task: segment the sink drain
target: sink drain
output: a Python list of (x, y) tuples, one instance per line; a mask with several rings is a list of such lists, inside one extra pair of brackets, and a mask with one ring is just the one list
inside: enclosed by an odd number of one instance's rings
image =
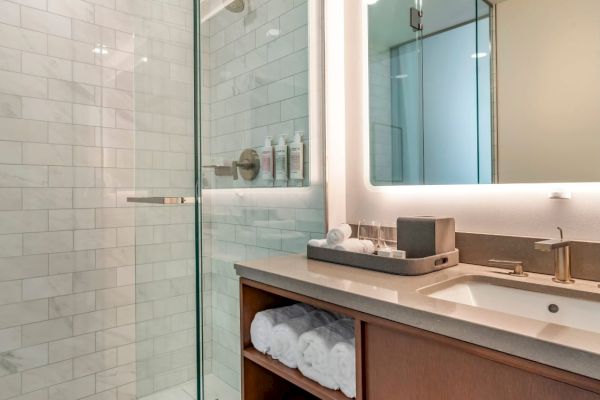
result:
[(559, 306), (555, 304), (551, 304), (548, 306), (548, 310), (552, 313), (557, 313), (559, 310)]

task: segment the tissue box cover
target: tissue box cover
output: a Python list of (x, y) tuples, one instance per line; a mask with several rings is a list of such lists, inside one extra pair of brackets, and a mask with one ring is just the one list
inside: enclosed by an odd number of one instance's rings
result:
[(424, 216), (426, 217), (399, 217), (397, 220), (397, 249), (406, 251), (408, 258), (422, 258), (449, 252), (455, 250), (455, 222), (454, 218), (447, 218)]

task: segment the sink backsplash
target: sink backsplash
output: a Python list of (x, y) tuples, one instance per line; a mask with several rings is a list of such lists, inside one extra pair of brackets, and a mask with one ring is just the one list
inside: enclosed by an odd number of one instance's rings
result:
[[(472, 264), (488, 265), (488, 259), (498, 259), (523, 261), (526, 272), (554, 275), (554, 261), (552, 252), (546, 253), (534, 250), (534, 243), (548, 238), (537, 238), (499, 235), (460, 232), (456, 232), (456, 246), (460, 251), (460, 262)], [(596, 281), (600, 281), (600, 243), (592, 242), (571, 241), (571, 265), (573, 278)], [(396, 246), (396, 227), (382, 227), (382, 237), (389, 246)], [(357, 232), (357, 225), (352, 225), (354, 237)]]

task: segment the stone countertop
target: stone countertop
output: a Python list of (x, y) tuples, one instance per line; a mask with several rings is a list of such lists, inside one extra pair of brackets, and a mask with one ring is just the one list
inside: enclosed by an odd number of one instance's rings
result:
[[(420, 289), (455, 278), (481, 276), (507, 280), (507, 286), (517, 278), (508, 276), (506, 270), (469, 264), (460, 264), (454, 267), (422, 276), (398, 276), (308, 259), (303, 255), (293, 255), (259, 260), (238, 262), (235, 267), (239, 276), (404, 324), (510, 354), (600, 380), (600, 332), (593, 332), (438, 299), (420, 293)], [(548, 275), (531, 274), (526, 278), (518, 278), (520, 282), (539, 284), (565, 291), (565, 286), (552, 281)], [(600, 290), (595, 282), (580, 280), (567, 288), (600, 297)]]

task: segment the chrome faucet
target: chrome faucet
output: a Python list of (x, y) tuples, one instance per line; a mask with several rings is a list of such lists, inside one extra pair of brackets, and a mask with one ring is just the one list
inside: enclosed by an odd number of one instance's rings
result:
[(548, 252), (553, 251), (554, 253), (555, 275), (553, 279), (556, 282), (566, 284), (575, 283), (571, 276), (570, 251), (570, 242), (563, 239), (563, 230), (559, 227), (557, 227), (560, 233), (560, 240), (553, 239), (536, 242), (534, 245), (534, 249), (539, 251)]

